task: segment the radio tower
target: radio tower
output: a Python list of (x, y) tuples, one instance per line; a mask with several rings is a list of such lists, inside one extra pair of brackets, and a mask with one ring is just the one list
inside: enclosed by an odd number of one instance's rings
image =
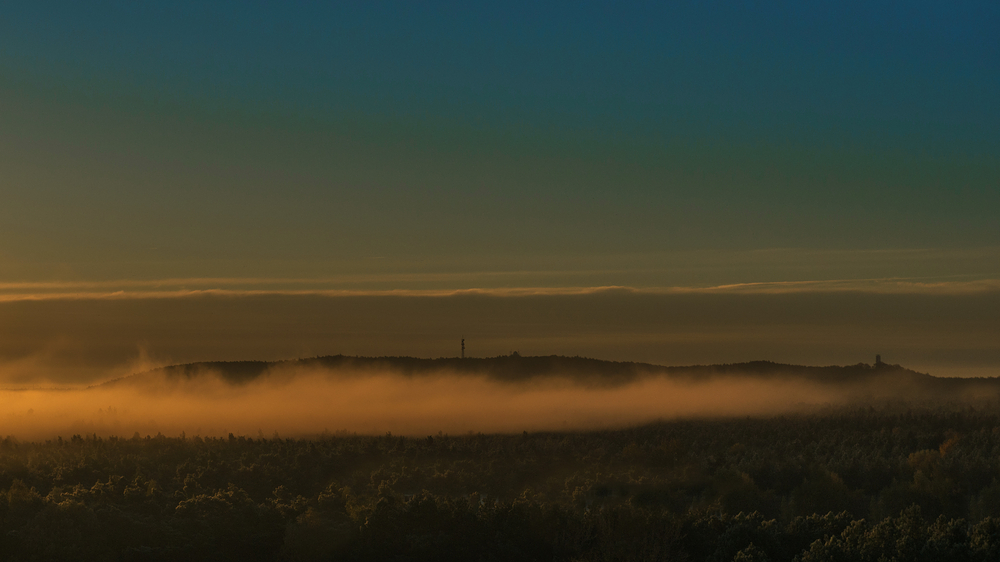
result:
[(461, 340), (461, 358), (464, 359), (465, 347), (465, 341), (463, 337)]

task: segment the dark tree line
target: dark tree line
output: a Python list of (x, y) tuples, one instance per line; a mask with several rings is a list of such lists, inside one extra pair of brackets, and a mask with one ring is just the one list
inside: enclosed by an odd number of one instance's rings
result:
[(0, 560), (558, 560), (821, 561), (1000, 560), (1000, 415), (996, 408), (888, 406), (773, 418), (675, 421), (613, 431), (422, 437), (325, 435), (310, 439), (245, 437), (201, 438), (74, 436), (28, 444), (9, 437), (0, 442)]

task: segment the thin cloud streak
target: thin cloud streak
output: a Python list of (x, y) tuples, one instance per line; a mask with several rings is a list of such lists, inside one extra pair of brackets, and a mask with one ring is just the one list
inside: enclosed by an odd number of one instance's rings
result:
[[(953, 295), (986, 293), (1000, 290), (1000, 279), (984, 279), (968, 281), (936, 281), (932, 282), (920, 281), (909, 278), (890, 278), (886, 279), (857, 279), (747, 283), (720, 285), (714, 287), (689, 289), (694, 292), (749, 293), (767, 294), (853, 292), (879, 294), (930, 294)], [(677, 292), (683, 292), (684, 288), (677, 288)]]
[[(961, 283), (975, 282), (964, 289), (981, 290), (977, 285), (1000, 279), (1000, 248), (892, 250), (813, 250), (789, 248), (774, 248), (742, 251), (712, 250), (558, 257), (520, 256), (465, 256), (458, 260), (439, 257), (415, 257), (374, 260), (345, 260), (318, 268), (296, 262), (281, 263), (205, 264), (190, 275), (165, 273), (164, 264), (136, 263), (110, 272), (79, 266), (75, 278), (60, 278), (61, 273), (5, 260), (0, 272), (0, 294), (15, 299), (34, 299), (45, 293), (59, 299), (95, 298), (75, 293), (111, 295), (118, 292), (239, 291), (309, 291), (313, 292), (350, 291), (355, 295), (405, 290), (432, 295), (467, 289), (488, 290), (495, 294), (569, 293), (613, 287), (645, 292), (718, 291), (860, 290), (878, 292), (962, 292)], [(237, 266), (241, 271), (252, 265), (259, 275), (246, 277), (227, 273)], [(18, 270), (20, 278), (11, 277)]]
[(48, 281), (0, 282), (0, 291), (62, 289), (99, 289), (129, 287), (134, 288), (152, 288), (195, 285), (207, 286), (262, 285), (289, 285), (363, 283), (452, 281), (480, 277), (505, 277), (523, 275), (532, 275), (545, 276), (552, 275), (610, 273), (620, 270), (526, 271), (487, 271), (440, 273), (372, 274), (362, 274), (315, 278), (264, 278), (208, 277), (149, 279), (129, 279), (90, 281)]
[(131, 282), (100, 282), (71, 284), (42, 283), (37, 286), (28, 283), (0, 285), (0, 290), (14, 285), (22, 289), (64, 288), (97, 289), (107, 286), (127, 286), (132, 290), (98, 291), (9, 292), (0, 295), (0, 302), (60, 300), (172, 299), (205, 296), (233, 297), (284, 296), (360, 297), (446, 297), (464, 295), (478, 295), (500, 297), (583, 295), (613, 292), (658, 295), (681, 294), (756, 294), (849, 293), (917, 295), (958, 295), (1000, 292), (1000, 279), (986, 279), (970, 281), (946, 281), (926, 282), (904, 279), (856, 279), (745, 283), (698, 287), (632, 287), (615, 285), (587, 287), (518, 287), (451, 289), (385, 289), (381, 290), (347, 289), (240, 289), (220, 288), (153, 290), (144, 288), (170, 285), (221, 282), (243, 285), (253, 284), (325, 283), (321, 280), (245, 280), (241, 279), (199, 280), (192, 279), (185, 282), (174, 280)]

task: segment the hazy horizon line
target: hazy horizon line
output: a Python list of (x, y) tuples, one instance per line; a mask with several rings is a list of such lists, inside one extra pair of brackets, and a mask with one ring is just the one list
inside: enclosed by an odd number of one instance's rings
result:
[[(50, 391), (57, 392), (95, 389), (136, 376), (153, 374), (157, 371), (170, 368), (206, 365), (206, 373), (214, 373), (212, 365), (217, 364), (250, 362), (267, 364), (267, 370), (275, 368), (306, 368), (326, 370), (333, 370), (328, 366), (299, 366), (294, 363), (332, 357), (344, 357), (352, 359), (370, 359), (374, 360), (405, 359), (424, 361), (433, 361), (449, 359), (478, 360), (500, 359), (511, 355), (472, 357), (451, 356), (427, 357), (404, 355), (352, 355), (339, 353), (324, 355), (304, 356), (276, 359), (201, 360), (176, 363), (152, 363), (139, 370), (98, 381), (79, 385), (53, 384), (0, 386), (0, 391), (18, 392), (23, 391)], [(810, 369), (847, 368), (863, 365), (872, 366), (876, 365), (862, 362), (851, 364), (800, 364), (780, 362), (768, 359), (754, 359), (731, 362), (676, 364), (667, 364), (644, 361), (603, 359), (595, 357), (575, 356), (560, 354), (534, 355), (518, 355), (517, 357), (529, 359), (557, 357), (611, 363), (621, 363), (675, 370), (740, 366), (758, 363), (766, 363), (781, 367), (790, 367)], [(900, 364), (882, 363), (888, 367), (896, 367), (919, 374), (939, 379), (967, 379), (970, 377), (958, 377), (940, 376), (915, 370)], [(1000, 377), (972, 377), (980, 379)], [(356, 370), (357, 366), (345, 367)], [(442, 367), (443, 373), (448, 367)], [(665, 372), (660, 376), (668, 376)]]

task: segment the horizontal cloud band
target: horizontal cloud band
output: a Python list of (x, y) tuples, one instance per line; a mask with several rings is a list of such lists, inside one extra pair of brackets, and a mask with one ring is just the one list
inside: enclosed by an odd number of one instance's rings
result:
[[(461, 295), (482, 295), (500, 297), (579, 295), (617, 292), (622, 293), (658, 295), (685, 294), (768, 294), (849, 292), (878, 294), (955, 295), (1000, 292), (1000, 279), (926, 282), (904, 279), (859, 279), (744, 283), (699, 287), (638, 287), (616, 286), (581, 287), (516, 287), (453, 289), (396, 289), (374, 290), (338, 289), (263, 289), (229, 288), (233, 286), (266, 285), (325, 284), (322, 280), (240, 279), (170, 279), (150, 281), (119, 281), (67, 283), (0, 283), (0, 302), (51, 300), (134, 299), (170, 299), (210, 295), (229, 297), (251, 297), (268, 295), (336, 297), (393, 296), (418, 297), (445, 297)], [(195, 285), (203, 288), (164, 288)]]

